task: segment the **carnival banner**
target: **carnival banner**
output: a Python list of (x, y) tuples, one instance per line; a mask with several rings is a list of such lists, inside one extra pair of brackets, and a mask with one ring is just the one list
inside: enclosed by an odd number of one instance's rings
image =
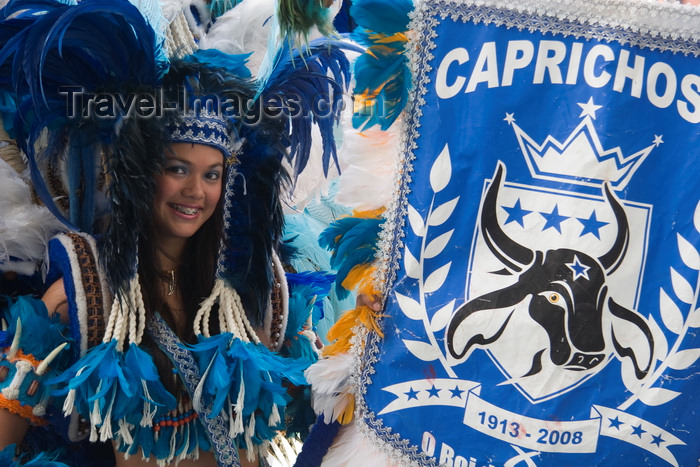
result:
[(409, 54), (415, 84), (404, 127), (404, 144), (397, 192), (386, 223), (381, 262), (386, 303), (380, 334), (367, 331), (358, 367), (358, 401), (363, 431), (403, 464), (459, 466), (573, 465), (696, 465), (700, 456), (699, 381), (700, 189), (700, 9), (650, 1), (429, 1), (416, 4)]

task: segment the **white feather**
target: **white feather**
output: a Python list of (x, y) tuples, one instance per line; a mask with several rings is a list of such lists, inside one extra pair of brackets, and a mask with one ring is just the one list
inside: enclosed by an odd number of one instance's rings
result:
[(189, 4), (189, 0), (160, 0), (160, 6), (163, 16), (168, 23), (172, 22), (178, 14), (182, 12)]
[(360, 432), (355, 422), (342, 426), (332, 445), (322, 460), (321, 466), (330, 467), (358, 466), (377, 467), (401, 467), (401, 464), (394, 462), (382, 451), (378, 448)]
[(2, 186), (2, 196), (0, 196), (0, 272), (13, 271), (29, 275), (36, 271), (37, 267), (46, 257), (48, 240), (58, 232), (64, 230), (63, 225), (44, 207), (35, 205), (32, 201), (30, 188), (23, 178), (6, 162), (0, 158), (0, 186)]
[(353, 392), (352, 373), (352, 356), (348, 354), (341, 354), (321, 359), (309, 367), (305, 372), (306, 379), (312, 387), (312, 407), (316, 413), (323, 416), (326, 423), (336, 420), (352, 401), (354, 397)]
[(342, 115), (343, 141), (339, 151), (339, 156), (341, 167), (341, 175), (338, 181), (338, 191), (335, 198), (336, 203), (358, 210), (369, 210), (388, 206), (394, 190), (394, 176), (397, 158), (399, 153), (398, 146), (399, 142), (398, 129), (401, 125), (398, 119), (388, 130), (383, 131), (377, 127), (373, 127), (361, 132), (353, 128), (351, 123), (352, 111), (347, 109)]
[[(230, 54), (252, 53), (248, 60), (247, 65), (254, 77), (258, 77), (264, 61), (269, 61), (271, 57), (266, 57), (269, 48), (271, 56), (275, 54), (279, 38), (269, 36), (279, 34), (274, 17), (277, 4), (277, 0), (247, 0), (241, 2), (219, 17), (200, 42), (200, 49), (210, 49), (215, 48)], [(330, 17), (335, 17), (339, 10), (342, 2), (336, 1), (330, 8)], [(322, 35), (315, 29), (309, 33), (309, 41)]]
[(233, 54), (252, 53), (248, 60), (247, 65), (254, 77), (258, 72), (268, 47), (268, 36), (270, 28), (270, 18), (275, 12), (276, 0), (250, 0), (242, 2), (219, 17), (200, 42), (200, 49), (218, 49), (226, 53)]
[[(324, 175), (322, 162), (323, 150), (321, 134), (317, 127), (313, 124), (311, 134), (311, 145), (308, 162), (303, 171), (299, 174), (287, 196), (286, 202), (290, 205), (298, 209), (303, 209), (312, 203), (319, 201), (323, 198), (328, 196), (329, 192), (330, 181), (338, 177), (339, 173), (333, 161), (330, 162), (327, 176)], [(285, 159), (283, 164), (289, 173), (294, 173)], [(336, 219), (326, 219), (326, 221), (330, 222)]]

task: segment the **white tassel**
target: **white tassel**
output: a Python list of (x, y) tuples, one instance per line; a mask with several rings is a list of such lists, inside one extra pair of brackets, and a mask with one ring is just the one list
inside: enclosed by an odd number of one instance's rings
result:
[(228, 411), (229, 412), (224, 412), (226, 415), (228, 419), (229, 425), (229, 435), (231, 438), (235, 437), (235, 423), (236, 417), (235, 417), (233, 404), (230, 403), (230, 399), (229, 398)]
[(145, 427), (152, 426), (154, 418), (157, 412), (157, 408), (147, 401), (152, 399), (148, 390), (146, 381), (142, 381), (142, 386), (144, 393), (143, 410), (143, 414), (140, 422), (140, 426)]
[(183, 433), (184, 445), (181, 454), (176, 458), (176, 463), (178, 463), (186, 458), (188, 454), (189, 442), (191, 427), (190, 428), (191, 423), (187, 423), (183, 425)]
[[(93, 409), (90, 414), (90, 421), (92, 426), (98, 426), (102, 421), (99, 405), (99, 400), (95, 400), (93, 403)], [(99, 393), (102, 385), (102, 381), (100, 381), (96, 392)]]
[(240, 378), (241, 383), (239, 392), (236, 403), (233, 407), (236, 415), (235, 418), (234, 432), (232, 436), (238, 435), (244, 431), (242, 414), (244, 402), (245, 392), (245, 387), (243, 381), (242, 369), (241, 371)]
[(106, 441), (112, 438), (113, 433), (112, 430), (112, 420), (111, 416), (116, 392), (116, 386), (114, 386), (111, 392), (111, 396), (108, 405), (107, 410), (103, 418), (102, 425), (100, 429), (100, 441)]
[(193, 407), (196, 412), (200, 413), (203, 411), (202, 402), (202, 396), (203, 392), (204, 384), (207, 378), (208, 374), (212, 367), (214, 362), (213, 358), (207, 367), (198, 384), (193, 395), (192, 400)]
[[(249, 429), (246, 429), (245, 438), (246, 444), (248, 448), (246, 451), (246, 457), (249, 462), (253, 462), (255, 459), (255, 455), (256, 451), (254, 447), (255, 445), (252, 440), (252, 436), (254, 432), (255, 426), (255, 414), (251, 414), (249, 424)], [(251, 425), (253, 429), (250, 429)]]
[(70, 389), (68, 392), (66, 397), (64, 401), (62, 409), (65, 416), (67, 416), (73, 411), (76, 393), (76, 389)]
[(168, 462), (170, 462), (175, 458), (175, 454), (177, 446), (176, 447), (177, 432), (179, 427), (174, 427), (170, 439), (170, 451), (167, 458)]
[(277, 404), (273, 404), (272, 408), (271, 413), (268, 419), (268, 426), (274, 426), (278, 424), (281, 420)]
[(19, 395), (19, 389), (27, 374), (33, 370), (33, 366), (30, 362), (23, 360), (15, 362), (16, 372), (10, 385), (2, 389), (2, 394), (6, 399), (11, 400), (17, 399)]
[(118, 421), (119, 430), (118, 434), (122, 439), (125, 445), (129, 446), (133, 444), (133, 437), (131, 431), (133, 425), (130, 424), (123, 419)]
[(92, 442), (97, 442), (99, 437), (98, 438), (97, 427), (93, 424), (91, 422), (90, 427), (90, 432), (89, 441)]
[[(252, 440), (253, 434), (254, 436), (256, 422), (255, 417), (255, 412), (250, 417), (247, 426), (245, 430), (245, 434), (244, 438), (248, 447), (248, 457), (252, 453), (254, 444)], [(247, 458), (251, 461), (254, 459)]]
[(49, 400), (51, 396), (49, 391), (46, 391), (38, 403), (34, 407), (32, 410), (33, 415), (40, 417), (42, 417), (46, 414), (46, 410)]

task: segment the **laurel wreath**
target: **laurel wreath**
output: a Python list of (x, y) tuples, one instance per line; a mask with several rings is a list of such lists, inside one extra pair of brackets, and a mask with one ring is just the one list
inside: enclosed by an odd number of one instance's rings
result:
[[(448, 261), (424, 278), (425, 260), (437, 258), (444, 250), (452, 236), (454, 229), (432, 238), (429, 228), (442, 225), (450, 219), (460, 198), (456, 197), (439, 205), (435, 205), (437, 195), (448, 186), (452, 176), (452, 166), (448, 147), (446, 144), (430, 169), (430, 184), (433, 194), (426, 219), (411, 205), (407, 204), (407, 217), (413, 233), (421, 239), (419, 257), (414, 256), (407, 244), (404, 249), (403, 264), (407, 276), (418, 281), (418, 300), (394, 291), (398, 306), (408, 319), (422, 321), (429, 342), (410, 339), (401, 339), (409, 352), (421, 360), (428, 362), (438, 360), (450, 377), (457, 377), (437, 340), (436, 334), (443, 331), (454, 311), (456, 299), (443, 306), (430, 318), (427, 312), (426, 295), (438, 291), (443, 285), (449, 273), (452, 262)], [(680, 392), (661, 387), (660, 378), (669, 370), (687, 370), (700, 358), (700, 348), (681, 349), (681, 345), (691, 329), (700, 328), (700, 309), (697, 304), (700, 294), (700, 251), (678, 232), (677, 241), (680, 258), (689, 270), (684, 274), (671, 266), (670, 273), (673, 297), (661, 286), (659, 290), (659, 313), (664, 327), (676, 336), (671, 344), (660, 325), (651, 315), (647, 318), (654, 340), (656, 365), (642, 381), (638, 380), (631, 365), (622, 364), (621, 375), (623, 384), (633, 394), (617, 408), (622, 411), (638, 400), (649, 406), (657, 406), (667, 403), (679, 396)], [(696, 207), (693, 220), (695, 229), (700, 233), (700, 201)]]
[[(682, 234), (677, 234), (678, 251), (683, 262), (690, 270), (684, 275), (672, 267), (670, 269), (671, 284), (676, 301), (661, 286), (659, 304), (661, 320), (666, 329), (677, 336), (670, 347), (666, 335), (659, 324), (651, 316), (648, 318), (655, 346), (655, 357), (659, 364), (643, 381), (638, 381), (630, 369), (622, 368), (622, 380), (626, 387), (633, 395), (617, 408), (624, 410), (637, 400), (649, 406), (656, 406), (664, 404), (676, 398), (682, 393), (654, 385), (668, 369), (675, 370), (684, 370), (690, 368), (700, 357), (700, 348), (680, 349), (682, 343), (691, 329), (700, 327), (700, 308), (698, 308), (698, 300), (700, 293), (700, 253)], [(693, 223), (696, 230), (700, 233), (700, 201), (694, 212)], [(693, 274), (696, 285), (692, 285), (693, 278), (689, 278)], [(676, 303), (682, 303), (683, 308)]]
[(430, 184), (433, 194), (427, 217), (423, 218), (414, 207), (408, 204), (408, 220), (414, 234), (421, 239), (420, 253), (417, 259), (411, 252), (408, 246), (404, 246), (403, 265), (408, 277), (418, 280), (419, 300), (394, 292), (398, 304), (404, 315), (410, 319), (423, 322), (429, 342), (406, 339), (402, 339), (405, 346), (414, 356), (424, 361), (432, 361), (439, 360), (450, 377), (457, 378), (456, 374), (447, 361), (446, 357), (437, 341), (436, 335), (446, 327), (454, 310), (456, 299), (444, 306), (431, 317), (428, 317), (425, 296), (440, 289), (448, 276), (452, 262), (449, 261), (432, 272), (424, 279), (424, 270), (425, 260), (436, 258), (442, 253), (452, 237), (454, 229), (433, 238), (429, 234), (429, 228), (442, 225), (451, 217), (459, 200), (460, 196), (435, 206), (437, 194), (447, 187), (452, 177), (452, 166), (448, 146), (446, 145), (432, 165), (430, 172)]

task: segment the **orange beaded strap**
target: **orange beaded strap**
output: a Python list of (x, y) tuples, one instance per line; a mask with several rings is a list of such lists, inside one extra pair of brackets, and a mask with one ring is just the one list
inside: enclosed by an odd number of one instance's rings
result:
[(49, 397), (49, 389), (41, 382), (48, 366), (37, 360), (32, 354), (25, 354), (20, 350), (13, 351), (12, 347), (4, 348), (3, 358), (0, 362), (0, 407), (20, 416), (36, 426), (48, 424), (43, 418)]

